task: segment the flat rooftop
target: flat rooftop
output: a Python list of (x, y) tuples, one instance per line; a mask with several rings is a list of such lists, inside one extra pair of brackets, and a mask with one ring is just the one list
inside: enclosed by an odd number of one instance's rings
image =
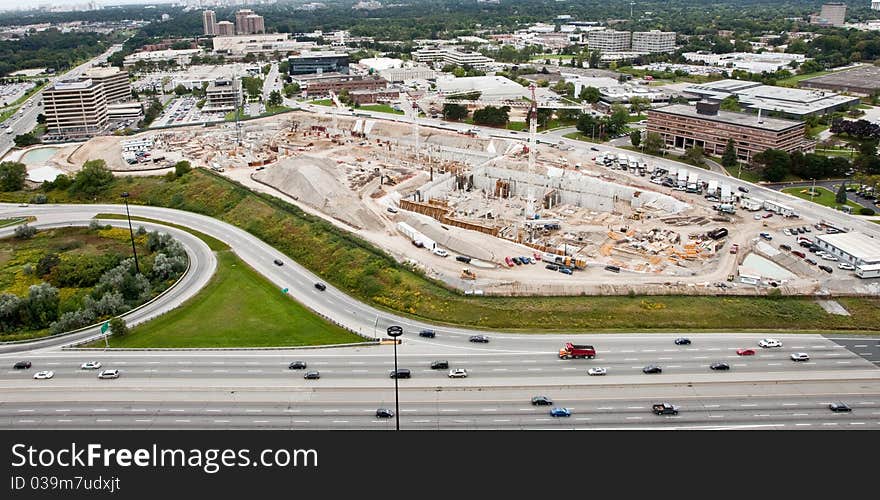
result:
[(115, 67), (92, 67), (85, 71), (84, 74), (89, 77), (100, 78), (105, 78), (113, 76), (120, 74), (127, 73)]
[(813, 83), (817, 84), (838, 86), (843, 87), (854, 87), (870, 89), (880, 89), (880, 67), (869, 65), (853, 69), (808, 79), (801, 81), (800, 84), (804, 85)]
[(747, 108), (769, 111), (779, 111), (795, 115), (803, 115), (820, 112), (843, 105), (859, 103), (859, 99), (855, 97), (839, 95), (829, 91), (797, 89), (765, 85), (755, 82), (728, 79), (702, 84), (689, 86), (683, 89), (684, 92), (715, 100), (722, 100), (731, 95), (736, 95), (741, 105)]
[(847, 232), (849, 233), (828, 234), (818, 235), (817, 239), (835, 247), (857, 258), (865, 261), (869, 263), (880, 263), (880, 241), (863, 233), (855, 232)]
[(730, 124), (762, 130), (778, 131), (784, 131), (802, 125), (802, 122), (766, 117), (762, 117), (759, 122), (758, 116), (753, 114), (726, 111), (720, 110), (717, 115), (698, 114), (695, 106), (679, 104), (667, 106), (653, 109), (648, 111), (649, 115), (653, 112), (701, 119), (719, 123)]

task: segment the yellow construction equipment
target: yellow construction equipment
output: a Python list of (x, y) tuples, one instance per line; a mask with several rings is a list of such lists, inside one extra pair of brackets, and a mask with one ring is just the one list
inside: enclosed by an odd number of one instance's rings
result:
[(475, 280), (476, 278), (476, 274), (468, 268), (463, 268), (460, 275), (460, 278), (464, 280)]

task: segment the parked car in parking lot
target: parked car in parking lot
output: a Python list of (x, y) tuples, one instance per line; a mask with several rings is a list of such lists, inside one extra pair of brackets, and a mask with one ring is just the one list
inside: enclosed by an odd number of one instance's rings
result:
[(555, 264), (549, 264), (545, 265), (545, 268), (552, 271), (557, 271), (559, 268), (559, 266)]
[(810, 258), (805, 258), (804, 261), (811, 265), (816, 265), (817, 263), (818, 262)]
[(838, 264), (838, 268), (842, 270), (855, 270), (854, 266), (848, 263), (841, 262), (839, 263)]
[(833, 269), (829, 266), (825, 265), (819, 265), (818, 268), (830, 274), (831, 273), (833, 273)]
[(806, 257), (804, 253), (800, 251), (794, 250), (791, 253), (796, 256), (801, 257), (799, 258), (804, 258)]
[(768, 233), (764, 232), (760, 232), (760, 237), (768, 241), (772, 240), (772, 236)]
[(789, 251), (791, 251), (791, 247), (789, 245), (785, 244), (780, 244), (782, 245), (779, 245), (780, 250)]
[(572, 275), (573, 273), (573, 271), (569, 268), (565, 267), (561, 267), (557, 270), (560, 272), (568, 275)]

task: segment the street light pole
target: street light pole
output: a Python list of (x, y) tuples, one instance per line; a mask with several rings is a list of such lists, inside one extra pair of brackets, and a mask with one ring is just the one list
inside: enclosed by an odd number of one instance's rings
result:
[(125, 204), (130, 234), (133, 253), (136, 269), (137, 274), (140, 274), (138, 261), (136, 251), (135, 240), (134, 242), (133, 231), (130, 216), (130, 214), (127, 202), (127, 198), (130, 196), (128, 192), (124, 192), (120, 195), (123, 199)]
[(812, 182), (812, 186), (810, 194), (810, 200), (813, 201), (813, 198), (815, 194), (815, 178), (811, 178)]
[(387, 334), (394, 339), (394, 372), (395, 394), (395, 408), (396, 430), (400, 430), (399, 418), (400, 414), (399, 407), (398, 372), (397, 351), (397, 345), (399, 341), (398, 337), (402, 335), (403, 331), (402, 327), (394, 325), (387, 328)]

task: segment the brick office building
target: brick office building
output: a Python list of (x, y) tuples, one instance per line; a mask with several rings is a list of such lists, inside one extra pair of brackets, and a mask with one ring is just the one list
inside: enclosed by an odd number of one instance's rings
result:
[(697, 106), (683, 105), (672, 105), (654, 109), (648, 111), (647, 133), (659, 133), (668, 148), (685, 149), (697, 146), (702, 147), (706, 154), (719, 156), (723, 154), (729, 139), (733, 139), (736, 145), (738, 158), (743, 161), (750, 161), (755, 154), (770, 149), (778, 149), (790, 152), (807, 149), (811, 143), (805, 139), (805, 126), (803, 122), (765, 117), (747, 113), (720, 111), (718, 103), (699, 102)]

